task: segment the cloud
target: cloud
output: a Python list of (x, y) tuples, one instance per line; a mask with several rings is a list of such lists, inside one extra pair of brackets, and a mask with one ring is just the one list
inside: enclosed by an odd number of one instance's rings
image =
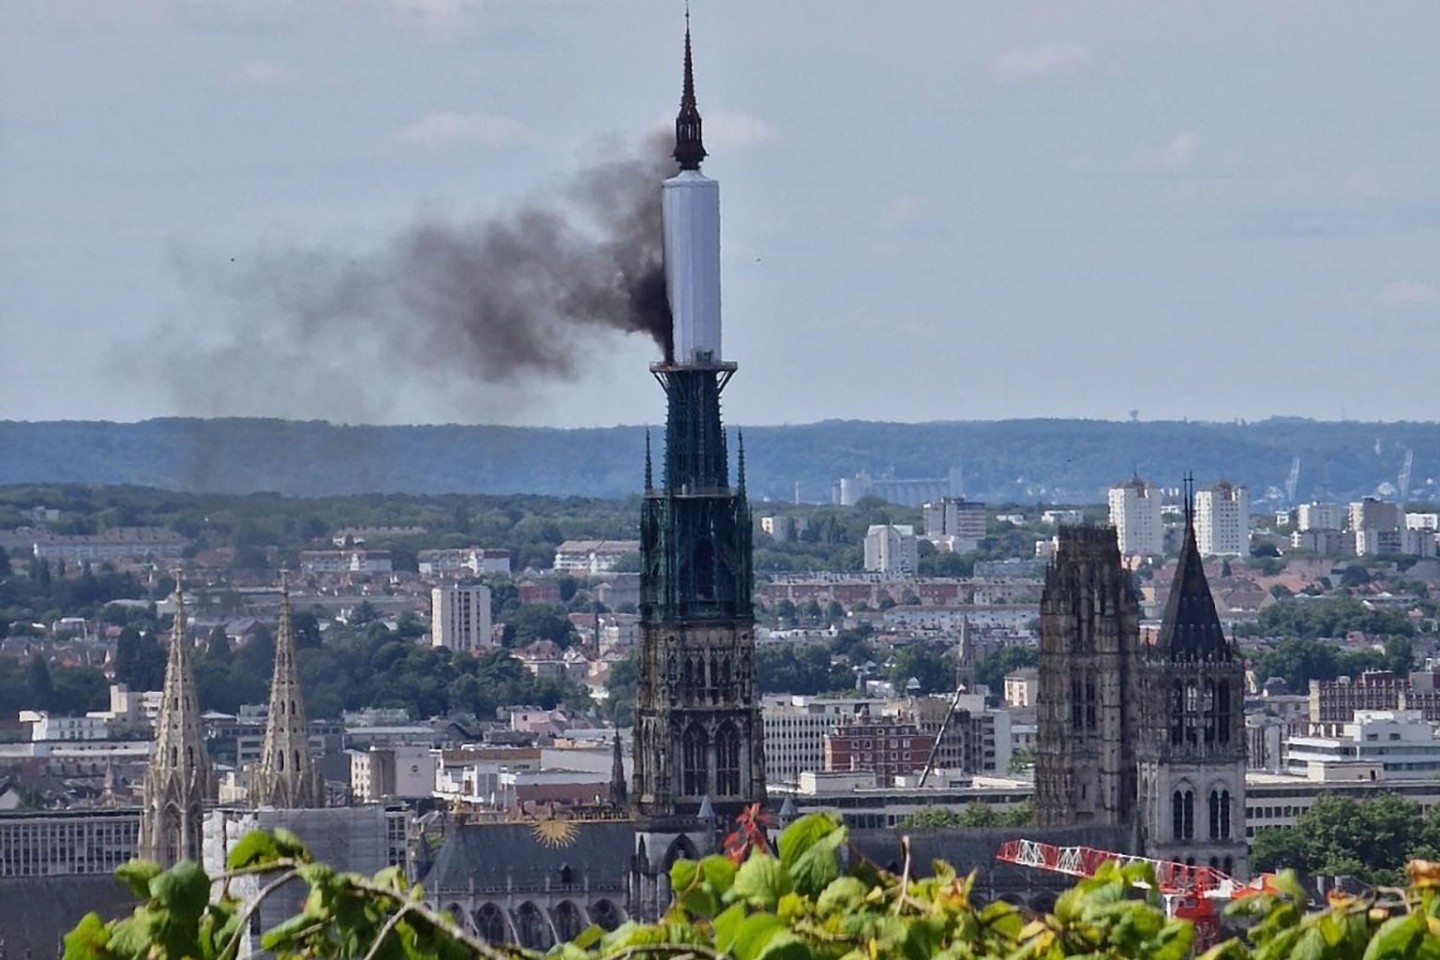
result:
[(435, 149), (461, 145), (475, 145), (492, 148), (506, 147), (525, 143), (533, 139), (533, 132), (522, 123), (511, 118), (478, 112), (439, 111), (430, 113), (397, 132), (396, 138), (405, 143)]
[(718, 111), (704, 117), (704, 135), (708, 148), (737, 149), (770, 143), (778, 139), (777, 133), (769, 124), (757, 117), (741, 112)]
[(1200, 139), (1194, 134), (1188, 131), (1180, 131), (1168, 141), (1159, 147), (1141, 151), (1135, 158), (1133, 168), (1139, 172), (1162, 173), (1179, 173), (1194, 169), (1200, 146)]
[(277, 61), (264, 59), (257, 59), (240, 64), (230, 70), (225, 79), (226, 85), (235, 89), (257, 89), (290, 86), (300, 78), (298, 72), (286, 65)]
[(1378, 301), (1385, 306), (1403, 307), (1418, 306), (1440, 306), (1440, 284), (1412, 279), (1396, 280), (1386, 285), (1378, 292)]
[(1081, 44), (1068, 42), (1052, 42), (1029, 47), (1014, 49), (994, 59), (990, 65), (990, 74), (995, 81), (1005, 86), (1026, 86), (1070, 83), (1093, 78), (1116, 78), (1124, 75), (1124, 70), (1117, 64), (1099, 57), (1089, 48)]

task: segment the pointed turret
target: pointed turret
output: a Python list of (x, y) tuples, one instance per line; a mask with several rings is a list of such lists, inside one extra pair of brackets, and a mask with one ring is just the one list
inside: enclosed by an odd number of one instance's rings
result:
[(309, 728), (302, 694), (288, 587), (288, 571), (281, 569), (281, 611), (275, 646), (275, 658), (263, 751), (253, 783), (252, 796), (257, 804), (283, 808), (308, 808), (324, 806), (323, 782), (319, 770), (311, 761), (309, 746)]
[(152, 758), (144, 778), (140, 844), (140, 855), (168, 867), (183, 859), (200, 860), (204, 803), (212, 798), (212, 774), (205, 748), (196, 687), (190, 660), (190, 647), (180, 571), (176, 572), (176, 605)]
[(628, 804), (628, 791), (624, 771), (622, 745), (617, 729), (613, 740), (612, 763), (612, 778), (610, 786), (610, 801), (613, 807), (624, 810)]
[(676, 142), (673, 155), (682, 170), (698, 170), (707, 153), (703, 145), (702, 121), (696, 102), (688, 9), (687, 8), (684, 48), (684, 75), (682, 97), (675, 124)]
[(1231, 654), (1208, 583), (1195, 531), (1194, 514), (1193, 478), (1187, 476), (1185, 488), (1185, 536), (1178, 560), (1176, 573), (1166, 605), (1159, 637), (1161, 649), (1173, 660), (1212, 660), (1227, 659)]

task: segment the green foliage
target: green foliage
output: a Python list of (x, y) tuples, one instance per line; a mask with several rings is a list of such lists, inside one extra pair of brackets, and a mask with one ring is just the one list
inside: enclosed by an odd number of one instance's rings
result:
[(1262, 636), (1295, 637), (1306, 639), (1339, 638), (1354, 630), (1373, 635), (1412, 636), (1415, 630), (1403, 611), (1389, 609), (1371, 609), (1355, 597), (1333, 597), (1322, 599), (1288, 600), (1266, 607), (1259, 616), (1259, 626)]
[[(827, 815), (813, 814), (791, 824), (779, 838), (778, 855), (754, 850), (738, 864), (722, 855), (675, 863), (669, 874), (675, 901), (657, 924), (630, 921), (609, 933), (593, 926), (549, 954), (561, 960), (929, 960), (1062, 960), (1068, 958), (1184, 960), (1198, 944), (1194, 925), (1166, 915), (1145, 885), (1152, 879), (1146, 864), (1106, 864), (1059, 897), (1052, 913), (1037, 917), (1007, 903), (975, 904), (970, 879), (937, 861), (929, 878), (914, 877), (907, 839), (903, 841), (904, 867), (898, 876), (863, 863), (842, 874), (839, 855), (846, 842), (846, 829)], [(213, 879), (189, 862), (163, 872), (151, 864), (131, 863), (118, 872), (143, 901), (130, 916), (107, 923), (90, 913), (65, 937), (65, 960), (236, 960), (252, 909), (229, 895), (230, 881), (244, 875), (260, 876), (266, 898), (290, 883), (309, 887), (298, 912), (261, 934), (258, 946), (283, 958), (364, 958), (368, 960), (521, 960), (535, 955), (513, 946), (485, 943), (458, 929), (451, 918), (427, 907), (394, 867), (367, 878), (314, 863), (295, 837), (279, 832), (247, 835), (233, 848), (225, 875)], [(1246, 935), (1211, 946), (1202, 960), (1363, 960), (1440, 959), (1440, 864), (1417, 862), (1410, 867), (1411, 886), (1402, 899), (1341, 898), (1320, 912), (1306, 913), (1304, 894), (1289, 873), (1276, 878), (1272, 891), (1238, 901), (1228, 912), (1250, 924)]]
[(1299, 816), (1294, 826), (1259, 830), (1252, 845), (1252, 864), (1256, 870), (1294, 869), (1306, 874), (1333, 875), (1354, 875), (1366, 883), (1395, 885), (1401, 881), (1400, 867), (1410, 859), (1434, 859), (1440, 849), (1440, 807), (1424, 818), (1418, 805), (1391, 793), (1364, 801), (1322, 793), (1312, 807)]
[(971, 803), (958, 810), (939, 806), (929, 806), (910, 814), (900, 822), (901, 829), (986, 828), (1019, 828), (1033, 825), (1034, 819), (1033, 805), (1028, 801), (1007, 809), (984, 803)]
[(758, 685), (762, 693), (786, 693), (804, 695), (813, 695), (854, 686), (854, 678), (847, 663), (832, 663), (832, 651), (827, 643), (806, 643), (801, 645), (781, 644), (767, 644), (756, 647), (755, 661)]
[(1005, 646), (988, 654), (980, 659), (976, 666), (976, 679), (979, 684), (986, 685), (993, 694), (1000, 695), (1003, 691), (1005, 675), (1025, 667), (1035, 667), (1038, 663), (1038, 648), (1025, 646)]

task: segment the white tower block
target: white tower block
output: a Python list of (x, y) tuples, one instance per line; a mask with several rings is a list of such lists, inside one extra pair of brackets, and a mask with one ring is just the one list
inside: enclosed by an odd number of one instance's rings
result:
[(720, 214), (718, 182), (705, 176), (697, 170), (682, 170), (679, 174), (663, 183), (664, 257), (668, 298), (674, 318), (674, 363), (678, 365), (706, 365), (722, 361), (720, 278)]

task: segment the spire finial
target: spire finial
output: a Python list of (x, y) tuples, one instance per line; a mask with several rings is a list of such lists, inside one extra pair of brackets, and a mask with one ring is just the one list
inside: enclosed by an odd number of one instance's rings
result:
[(1184, 487), (1184, 510), (1187, 527), (1193, 524), (1194, 512), (1194, 486), (1195, 480), (1192, 472), (1188, 471), (1183, 479)]
[(739, 491), (743, 493), (746, 488), (746, 472), (743, 430), (737, 430), (737, 443), (738, 447), (737, 464), (737, 472), (738, 474), (737, 483)]
[(707, 155), (703, 145), (702, 122), (697, 106), (695, 93), (688, 4), (687, 3), (684, 54), (684, 75), (681, 105), (676, 120), (676, 142), (673, 155), (682, 170), (698, 170), (701, 162)]
[(645, 438), (644, 488), (648, 491), (653, 488), (652, 460), (651, 449), (651, 439), (649, 430), (647, 428)]

